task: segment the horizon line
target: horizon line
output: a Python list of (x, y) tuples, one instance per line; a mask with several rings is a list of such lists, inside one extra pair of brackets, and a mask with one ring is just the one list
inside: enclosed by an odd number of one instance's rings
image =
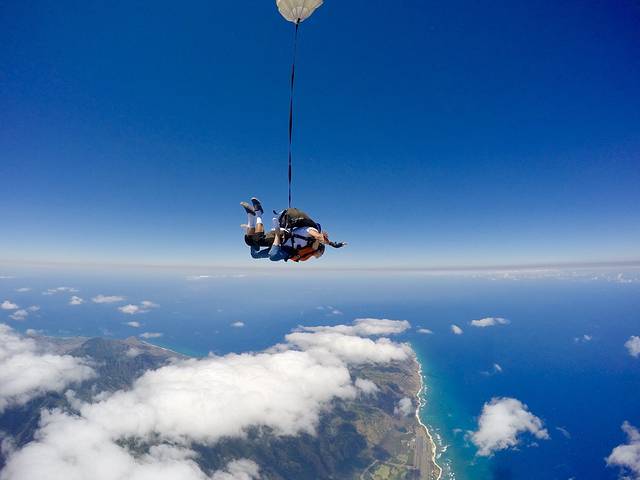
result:
[[(486, 271), (518, 271), (548, 269), (561, 270), (575, 268), (579, 269), (594, 268), (627, 268), (640, 267), (640, 259), (630, 259), (626, 260), (606, 260), (584, 261), (518, 263), (506, 264), (447, 265), (428, 265), (411, 267), (398, 265), (393, 265), (376, 267), (354, 266), (307, 266), (315, 271), (371, 272), (375, 271), (396, 272), (463, 272)], [(134, 268), (160, 270), (164, 269), (171, 270), (185, 269), (194, 270), (270, 270), (268, 266), (250, 266), (217, 264), (198, 265), (186, 263), (182, 264), (178, 263), (172, 264), (124, 262), (60, 261), (26, 260), (6, 260), (0, 259), (0, 266), (45, 267), (43, 268), (58, 267), (83, 268), (97, 267), (123, 269)]]

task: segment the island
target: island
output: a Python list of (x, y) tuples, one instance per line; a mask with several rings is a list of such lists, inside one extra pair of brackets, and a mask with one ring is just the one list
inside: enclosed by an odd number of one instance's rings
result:
[[(303, 433), (293, 436), (276, 435), (265, 427), (249, 429), (243, 438), (224, 438), (212, 445), (193, 445), (199, 467), (206, 472), (216, 471), (235, 458), (248, 458), (260, 465), (260, 478), (277, 480), (294, 479), (340, 479), (385, 480), (405, 479), (438, 480), (442, 472), (435, 459), (435, 445), (426, 426), (421, 422), (418, 414), (423, 383), (420, 365), (413, 353), (407, 360), (381, 364), (364, 364), (348, 367), (352, 378), (369, 385), (370, 391), (349, 399), (334, 399), (320, 419), (315, 434)], [(31, 400), (27, 404), (6, 409), (0, 417), (0, 431), (13, 442), (15, 448), (20, 448), (34, 439), (42, 410), (69, 409), (74, 399), (89, 401), (99, 392), (129, 389), (134, 381), (148, 370), (158, 368), (189, 357), (151, 344), (134, 337), (121, 340), (109, 338), (59, 338), (40, 336), (35, 339), (53, 352), (91, 359), (98, 375), (74, 387), (74, 396), (51, 392)], [(0, 469), (5, 464), (4, 453), (0, 453)]]

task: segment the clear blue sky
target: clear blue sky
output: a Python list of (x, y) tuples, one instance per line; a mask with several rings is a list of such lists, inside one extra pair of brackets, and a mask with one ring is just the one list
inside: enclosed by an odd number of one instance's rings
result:
[[(319, 219), (335, 238), (351, 241), (350, 248), (328, 254), (323, 265), (474, 265), (640, 258), (640, 6), (637, 1), (531, 0), (493, 2), (329, 0), (301, 28), (296, 108), (294, 203)], [(112, 2), (108, 1), (4, 1), (0, 11), (0, 260), (22, 259), (157, 263), (250, 264), (239, 226), (244, 220), (238, 202), (258, 194), (268, 208), (280, 208), (286, 203), (286, 158), (288, 85), (293, 27), (279, 16), (273, 1)]]

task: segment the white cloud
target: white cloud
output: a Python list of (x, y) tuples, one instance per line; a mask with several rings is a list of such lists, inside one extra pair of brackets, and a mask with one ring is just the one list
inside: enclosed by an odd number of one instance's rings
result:
[(131, 357), (132, 358), (136, 357), (141, 354), (142, 354), (142, 351), (140, 349), (133, 347), (131, 347), (127, 350), (126, 355), (127, 357)]
[(462, 329), (458, 325), (452, 324), (450, 328), (451, 328), (452, 333), (453, 333), (456, 335), (461, 335), (464, 333)]
[(8, 300), (4, 300), (2, 304), (0, 304), (0, 308), (4, 310), (15, 310), (19, 308), (20, 307), (16, 304)]
[(43, 292), (41, 293), (44, 295), (53, 295), (59, 293), (65, 292), (70, 293), (77, 293), (79, 290), (75, 288), (71, 287), (57, 287), (55, 288), (50, 288)]
[(83, 299), (75, 295), (70, 298), (69, 305), (80, 305), (84, 303), (84, 301)]
[(130, 304), (123, 306), (117, 308), (123, 313), (132, 315), (135, 314), (141, 314), (149, 312), (150, 309), (159, 307), (159, 305), (147, 300), (143, 300), (139, 305)]
[(158, 332), (145, 332), (139, 335), (141, 338), (148, 339), (159, 338), (163, 336), (163, 334)]
[(405, 417), (411, 415), (413, 412), (413, 404), (412, 400), (408, 397), (402, 397), (394, 408), (394, 414)]
[(586, 343), (592, 341), (593, 337), (593, 336), (588, 334), (584, 334), (582, 335), (574, 338), (574, 342), (577, 343)]
[(241, 321), (236, 321), (231, 324), (231, 326), (237, 328), (241, 328), (245, 326), (245, 323)]
[(14, 291), (21, 293), (32, 291), (30, 287), (20, 287), (22, 288), (18, 288)]
[(40, 395), (50, 391), (61, 391), (71, 383), (85, 380), (93, 377), (95, 373), (84, 360), (67, 355), (55, 355), (41, 351), (33, 339), (22, 337), (6, 325), (0, 323), (0, 412), (11, 405), (21, 405)]
[(481, 319), (471, 321), (470, 324), (475, 327), (483, 328), (488, 327), (499, 325), (505, 325), (511, 322), (507, 319), (499, 317), (486, 317)]
[(640, 357), (640, 336), (631, 336), (625, 343), (624, 345), (627, 349), (630, 355), (636, 358)]
[(490, 371), (484, 371), (480, 372), (481, 374), (486, 376), (490, 376), (501, 373), (503, 372), (503, 368), (498, 363), (494, 363)]
[(288, 342), (320, 358), (338, 358), (343, 361), (356, 364), (363, 363), (385, 363), (395, 360), (403, 360), (407, 358), (409, 353), (409, 348), (405, 345), (395, 343), (386, 338), (380, 338), (376, 340), (332, 332), (320, 332), (315, 333), (307, 332), (292, 332), (285, 337)]
[(398, 334), (410, 328), (410, 323), (405, 320), (396, 320), (369, 318), (359, 318), (354, 321), (353, 325), (318, 326), (310, 327), (300, 327), (300, 330), (310, 332), (332, 332), (345, 335), (364, 336), (374, 336)]
[(566, 439), (570, 439), (571, 437), (571, 433), (566, 429), (562, 427), (556, 427), (556, 430), (560, 432)]
[(139, 328), (141, 327), (141, 323), (136, 321), (129, 321), (131, 322), (126, 322), (126, 326), (127, 325), (134, 328)]
[(417, 331), (418, 333), (423, 334), (433, 334), (433, 331), (427, 328), (419, 328)]
[(478, 449), (478, 456), (489, 456), (498, 451), (517, 446), (520, 441), (520, 435), (527, 432), (539, 439), (549, 439), (549, 435), (541, 420), (530, 412), (525, 404), (514, 398), (493, 398), (489, 403), (485, 403), (478, 423), (478, 430), (470, 433), (470, 439)]
[(242, 459), (238, 460), (234, 460), (228, 464), (224, 471), (218, 471), (213, 474), (212, 480), (251, 480), (259, 478), (259, 466), (254, 462), (247, 459)]
[(372, 395), (376, 394), (379, 390), (377, 386), (373, 381), (366, 379), (360, 378), (356, 378), (354, 383), (356, 388), (366, 395)]
[(632, 480), (636, 480), (640, 479), (640, 431), (625, 420), (621, 428), (627, 434), (628, 443), (620, 445), (614, 448), (611, 453), (606, 459), (607, 465), (611, 467), (619, 467), (625, 475), (621, 478)]
[(26, 309), (30, 312), (36, 312), (40, 310), (40, 307), (36, 305), (33, 305), (29, 307)]
[(12, 313), (14, 314), (9, 315), (10, 318), (17, 321), (23, 321), (28, 317), (29, 313), (26, 309), (19, 309)]
[(124, 306), (118, 307), (118, 310), (122, 312), (122, 313), (134, 315), (133, 314), (145, 313), (146, 311), (142, 309), (138, 305), (129, 304)]
[(106, 296), (102, 294), (100, 294), (92, 298), (92, 302), (99, 304), (114, 303), (121, 302), (125, 300), (125, 297), (116, 295)]
[[(248, 459), (237, 460), (209, 476), (200, 470), (195, 460), (197, 454), (189, 448), (192, 443), (213, 444), (221, 438), (244, 436), (251, 427), (267, 427), (276, 435), (296, 435), (303, 432), (314, 434), (321, 414), (331, 408), (334, 398), (354, 399), (359, 391), (374, 389), (364, 380), (352, 382), (348, 363), (377, 362), (408, 358), (408, 347), (383, 338), (375, 340), (331, 331), (293, 332), (285, 342), (263, 352), (182, 360), (144, 374), (129, 389), (102, 396), (89, 403), (77, 401), (78, 413), (56, 411), (44, 412), (35, 440), (9, 456), (1, 480), (94, 478), (96, 470), (101, 472), (101, 480), (152, 478), (156, 480), (250, 480), (258, 477), (258, 466)], [(398, 403), (398, 414), (403, 414), (412, 403), (408, 398)], [(147, 451), (140, 451), (140, 445), (152, 445)], [(137, 446), (135, 452), (128, 449), (133, 443)]]

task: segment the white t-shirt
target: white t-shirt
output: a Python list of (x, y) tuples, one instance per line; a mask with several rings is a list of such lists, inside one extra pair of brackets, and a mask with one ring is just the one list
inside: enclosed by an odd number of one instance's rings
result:
[[(308, 245), (310, 240), (311, 236), (310, 232), (319, 233), (318, 230), (312, 227), (299, 227), (301, 228), (296, 228), (291, 231), (291, 235), (297, 235), (293, 239), (293, 247), (296, 249), (304, 247)], [(285, 244), (291, 245), (291, 241), (289, 241)], [(298, 236), (302, 237), (304, 238), (298, 238)]]

